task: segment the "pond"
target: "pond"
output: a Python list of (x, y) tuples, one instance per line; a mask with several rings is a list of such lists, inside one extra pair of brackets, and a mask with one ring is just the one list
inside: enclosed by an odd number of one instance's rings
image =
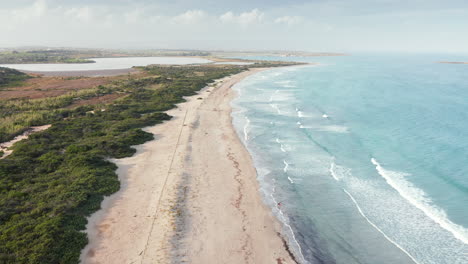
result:
[(6, 64), (0, 65), (0, 67), (6, 67), (24, 71), (39, 72), (53, 72), (76, 71), (85, 71), (108, 70), (130, 69), (134, 66), (145, 66), (153, 64), (176, 65), (201, 64), (210, 63), (211, 61), (206, 59), (189, 57), (120, 57), (118, 58), (90, 58), (96, 63), (81, 63), (77, 64), (73, 63), (61, 64)]

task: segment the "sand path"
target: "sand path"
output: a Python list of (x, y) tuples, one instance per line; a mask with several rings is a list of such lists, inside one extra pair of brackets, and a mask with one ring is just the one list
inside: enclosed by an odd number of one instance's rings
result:
[(28, 138), (31, 134), (43, 131), (51, 127), (51, 125), (45, 125), (41, 126), (38, 126), (32, 127), (27, 130), (22, 134), (17, 136), (13, 139), (7, 142), (0, 143), (0, 151), (3, 152), (3, 155), (0, 155), (0, 159), (3, 159), (7, 157), (13, 153), (13, 149), (10, 149), (14, 144), (18, 142)]
[(114, 161), (119, 166), (118, 173), (122, 183), (122, 190), (104, 200), (102, 209), (89, 219), (87, 232), (90, 239), (89, 245), (83, 250), (81, 258), (83, 263), (284, 263), (293, 263), (278, 232), (279, 225), (261, 199), (255, 171), (248, 153), (238, 138), (232, 126), (230, 114), (231, 110), (229, 103), (235, 94), (230, 87), (250, 74), (261, 70), (257, 69), (226, 78), (213, 88), (206, 89), (168, 113), (175, 117), (170, 121), (146, 129), (155, 135), (156, 139), (137, 147), (137, 153), (132, 157)]

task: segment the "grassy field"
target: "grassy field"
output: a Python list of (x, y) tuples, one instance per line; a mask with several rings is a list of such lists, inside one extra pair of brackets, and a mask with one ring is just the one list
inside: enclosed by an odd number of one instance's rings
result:
[[(192, 95), (217, 79), (246, 70), (247, 66), (211, 66), (156, 67), (143, 67), (144, 75), (117, 79), (112, 83), (78, 91), (52, 98), (45, 98), (29, 100), (12, 100), (0, 101), (0, 139), (8, 139), (33, 125), (53, 124), (48, 130), (31, 135), (29, 139), (17, 143), (13, 148), (13, 154), (0, 161), (0, 263), (77, 263), (81, 249), (87, 244), (86, 234), (79, 231), (85, 229), (86, 217), (100, 208), (100, 204), (104, 196), (112, 194), (121, 187), (115, 172), (116, 166), (108, 161), (109, 158), (121, 158), (133, 155), (136, 151), (131, 146), (143, 143), (154, 138), (152, 134), (145, 132), (140, 128), (157, 124), (171, 117), (163, 112), (172, 108), (176, 104), (184, 101), (183, 96)], [(77, 99), (101, 97), (110, 94), (123, 95), (109, 104), (85, 105), (69, 108)], [(280, 66), (285, 64), (273, 64), (255, 64), (249, 67)]]

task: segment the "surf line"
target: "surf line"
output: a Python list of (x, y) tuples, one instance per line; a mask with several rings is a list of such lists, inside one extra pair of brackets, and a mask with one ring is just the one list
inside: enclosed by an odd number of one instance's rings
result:
[(275, 198), (273, 194), (276, 192), (276, 187), (273, 187), (272, 191), (270, 194), (270, 196), (276, 206), (274, 207), (278, 210), (280, 218), (278, 217), (280, 221), (283, 225), (289, 229), (290, 233), (292, 239), (296, 245), (297, 250), (300, 258), (302, 263), (309, 263), (305, 258), (303, 254), (302, 249), (299, 243), (296, 238), (296, 237), (292, 228), (288, 223), (289, 222), (288, 218), (283, 212), (280, 208), (279, 203)]
[[(408, 192), (402, 189), (398, 184), (398, 180), (393, 177), (389, 176), (389, 172), (394, 172), (384, 168), (379, 164), (375, 158), (372, 158), (371, 161), (376, 167), (378, 174), (383, 177), (388, 184), (399, 193), (400, 196), (402, 197), (413, 206), (414, 206), (423, 212), (430, 219), (444, 229), (450, 232), (455, 238), (459, 240), (465, 244), (468, 244), (468, 241), (466, 237), (466, 230), (458, 230), (461, 228), (465, 228), (457, 225), (449, 220), (444, 211), (438, 208), (431, 207), (428, 203), (424, 201), (420, 202), (417, 198), (412, 197)], [(408, 183), (408, 187), (420, 190), (423, 194), (420, 196), (425, 197), (424, 191), (415, 187), (411, 183)], [(442, 217), (441, 217), (436, 214), (442, 214)]]
[(378, 227), (371, 221), (366, 216), (363, 212), (362, 210), (355, 199), (354, 198), (347, 190), (343, 188), (343, 191), (349, 196), (351, 200), (355, 205), (359, 212), (369, 224), (370, 224), (379, 232), (389, 241), (402, 251), (417, 264), (420, 264), (413, 256), (398, 244), (389, 237)]
[(280, 149), (282, 152), (286, 152), (286, 150), (284, 148), (283, 144), (280, 145)]
[(336, 174), (335, 171), (336, 165), (334, 161), (335, 160), (335, 156), (334, 158), (333, 156), (332, 161), (330, 165), (329, 171), (332, 177), (337, 181), (339, 181), (339, 179)]
[(246, 122), (243, 129), (244, 135), (244, 140), (246, 144), (248, 140), (249, 140), (248, 133), (248, 128), (250, 124), (250, 120), (247, 116), (246, 118), (245, 116)]
[(287, 152), (286, 151), (283, 144), (282, 143), (279, 138), (276, 138), (275, 142), (276, 140), (276, 144), (277, 142), (280, 146), (280, 150), (283, 152)]
[(283, 162), (285, 165), (283, 169), (284, 172), (286, 173), (288, 171), (289, 165), (284, 159)]

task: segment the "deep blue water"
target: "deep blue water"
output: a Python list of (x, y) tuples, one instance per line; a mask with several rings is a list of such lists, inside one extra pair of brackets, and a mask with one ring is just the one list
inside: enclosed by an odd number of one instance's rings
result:
[[(342, 57), (302, 58), (285, 58), (289, 60), (320, 62), (319, 66), (304, 66), (268, 70), (252, 76), (234, 87), (240, 94), (234, 102), (233, 123), (253, 157), (265, 200), (284, 224), (284, 231), (298, 259), (304, 263), (422, 263), (447, 264), (468, 263), (468, 65), (438, 64), (440, 60), (468, 61), (468, 57), (436, 55), (378, 55), (367, 54)], [(261, 58), (278, 60), (283, 58)]]

